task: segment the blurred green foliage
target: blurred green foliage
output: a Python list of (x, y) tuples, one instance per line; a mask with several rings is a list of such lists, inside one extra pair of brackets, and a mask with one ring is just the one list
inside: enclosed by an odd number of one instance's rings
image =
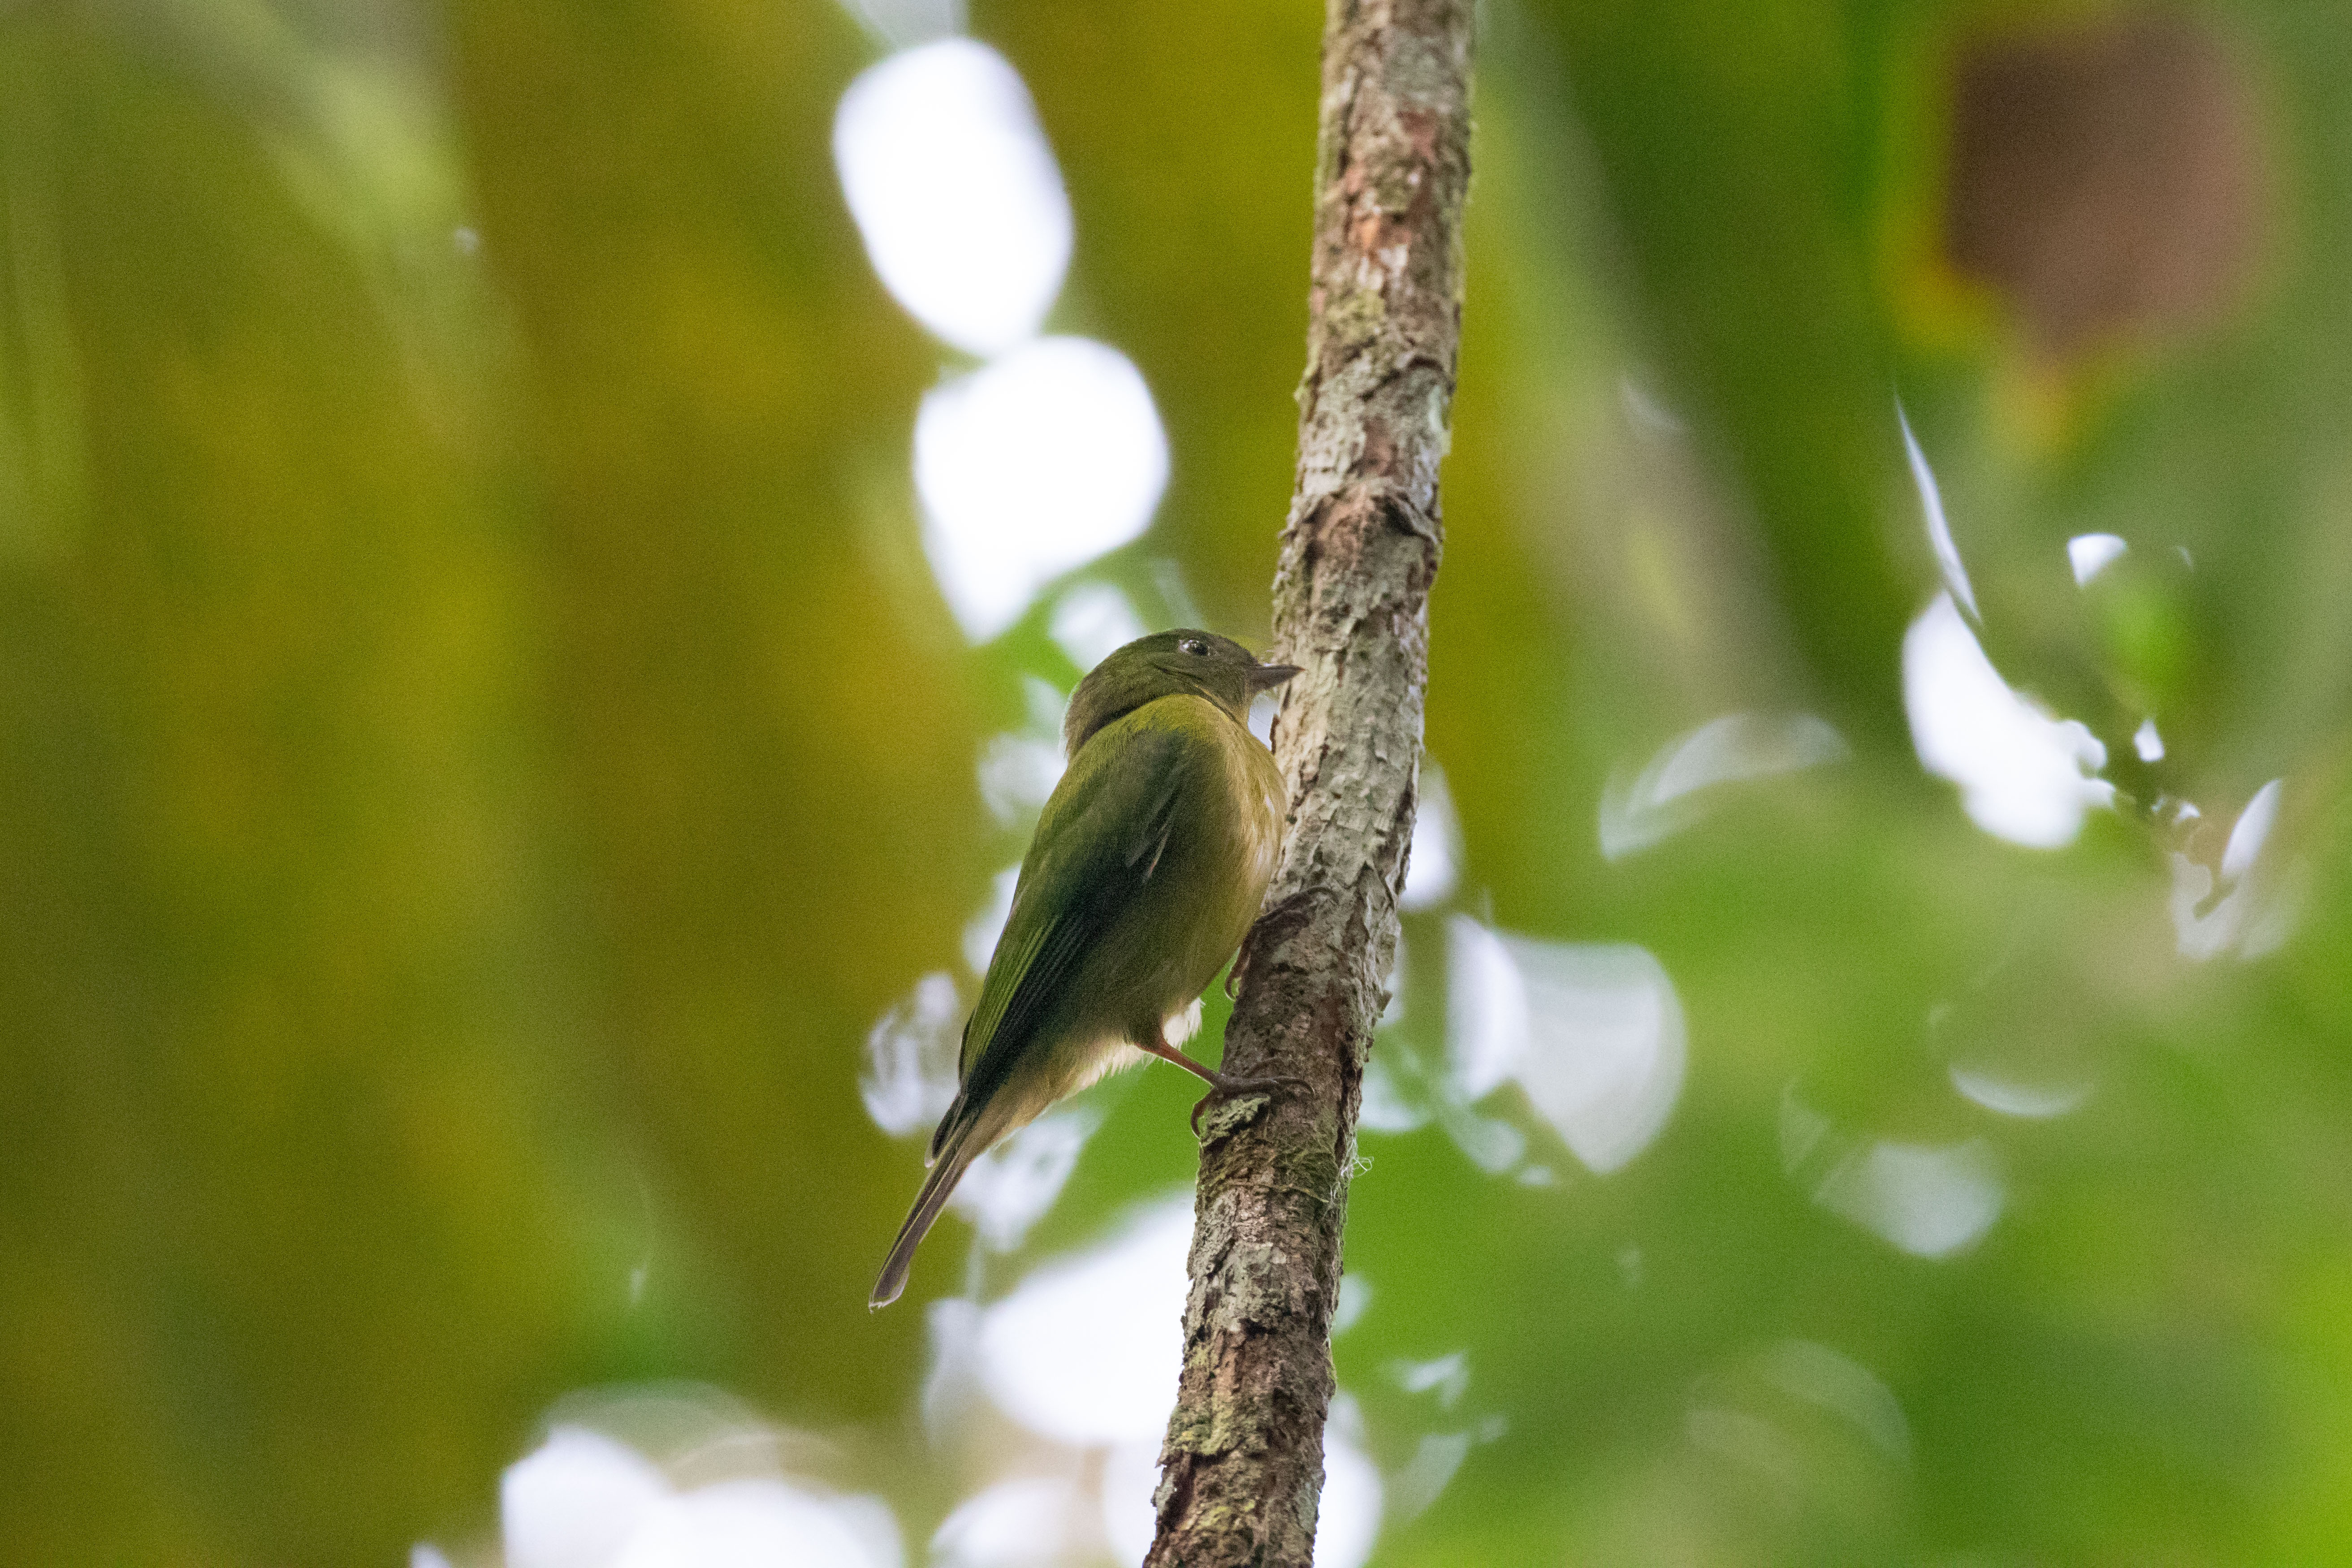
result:
[[(833, 106), (881, 46), (830, 4), (37, 0), (0, 12), (0, 1517), (21, 1563), (376, 1563), (488, 1528), (498, 1476), (563, 1391), (604, 1381), (706, 1378), (846, 1444), (919, 1540), (956, 1499), (914, 1429), (924, 1321), (861, 1306), (918, 1163), (869, 1122), (856, 1089), (865, 1033), (920, 973), (955, 966), (962, 928), (1021, 846), (972, 786), (983, 738), (1021, 724), (1024, 675), (1074, 679), (1038, 608), (1002, 640), (968, 649), (928, 574), (907, 458), (912, 412), (944, 357), (874, 279), (831, 168)], [(1688, 1084), (1662, 1138), (1622, 1173), (1532, 1186), (1487, 1175), (1437, 1128), (1367, 1139), (1348, 1246), (1374, 1305), (1336, 1348), (1384, 1466), (1439, 1421), (1391, 1366), (1465, 1350), (1472, 1377), (1447, 1425), (1486, 1433), (1427, 1512), (1390, 1521), (1379, 1563), (2319, 1563), (2352, 1557), (2352, 851), (2346, 775), (2352, 687), (2352, 12), (2317, 0), (2252, 0), (2186, 11), (2251, 171), (2240, 268), (2188, 315), (2117, 313), (2079, 342), (2037, 340), (2032, 281), (1971, 275), (1947, 253), (1954, 161), (1960, 80), (1971, 62), (2130, 23), (2099, 5), (1495, 0), (1482, 42), (1467, 308), (1427, 728), (1462, 820), (1465, 909), (1518, 932), (1647, 946), (1689, 1017)], [(1151, 533), (1088, 571), (1165, 618), (1171, 562), (1211, 626), (1262, 637), (1300, 363), (1320, 16), (1309, 5), (979, 3), (969, 20), (1027, 79), (1076, 214), (1076, 259), (1052, 325), (1114, 342), (1141, 367), (1171, 435), (1172, 480)], [(1996, 842), (1913, 759), (1900, 680), (1904, 632), (1937, 584), (1894, 414), (1897, 392), (1937, 468), (1995, 663), (2105, 740), (2125, 802), (2060, 852)], [(1754, 790), (1641, 856), (1604, 861), (1593, 825), (1606, 781), (1722, 711), (1809, 710), (1838, 724), (1853, 759)], [(1819, 1205), (1785, 1142), (1794, 1104), (1861, 1138), (1991, 1149), (2006, 1206), (1970, 1250), (1912, 1258)], [(2179, 956), (2167, 854), (2210, 868), (2240, 807), (2284, 775), (2273, 858), (2302, 888), (2291, 939), (2257, 960)], [(1184, 1084), (1145, 1073), (1097, 1090), (1109, 1118), (1030, 1250), (1045, 1255), (1191, 1174)], [(1833, 1345), (1892, 1391), (1910, 1436), (1897, 1458), (1788, 1394), (1788, 1343)], [(1388, 1062), (1445, 1055), (1444, 914), (1412, 915)], [(1951, 1092), (1961, 1057), (2095, 1085), (2069, 1116), (2000, 1120)], [(2064, 542), (2105, 531), (2133, 542), (2125, 567), (2077, 592)], [(2169, 750), (2142, 766), (2129, 737), (2155, 710)], [(937, 1244), (917, 1294), (950, 1289), (953, 1246)]]

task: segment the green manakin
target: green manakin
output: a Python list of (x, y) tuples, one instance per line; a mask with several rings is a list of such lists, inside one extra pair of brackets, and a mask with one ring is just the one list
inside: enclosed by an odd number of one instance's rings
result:
[(1150, 1054), (1187, 1068), (1223, 1091), (1250, 1086), (1202, 1067), (1176, 1048), (1198, 1025), (1201, 996), (1255, 919), (1277, 859), (1284, 822), (1283, 781), (1270, 753), (1245, 725), (1251, 699), (1297, 674), (1296, 667), (1261, 663), (1237, 643), (1202, 631), (1181, 630), (1149, 636), (1112, 652), (1078, 684), (1063, 723), (1069, 766), (1047, 802), (1019, 874), (1012, 908), (962, 1037), (959, 1091), (929, 1144), (929, 1172), (869, 1299), (877, 1309), (902, 1292), (915, 1249), (976, 1157), (1059, 1100)]

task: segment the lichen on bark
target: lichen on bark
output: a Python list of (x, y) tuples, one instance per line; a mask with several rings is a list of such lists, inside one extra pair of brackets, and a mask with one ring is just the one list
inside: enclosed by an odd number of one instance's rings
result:
[(1391, 964), (1414, 811), (1427, 664), (1426, 600), (1442, 550), (1437, 468), (1448, 445), (1462, 290), (1461, 214), (1467, 189), (1472, 0), (1327, 0), (1307, 364), (1301, 386), (1298, 470), (1273, 595), (1276, 649), (1304, 670), (1287, 688), (1274, 742), (1290, 791), (1291, 827), (1266, 909), (1243, 946), (1244, 978), (1225, 1041), (1228, 1071), (1287, 1080), (1271, 1091), (1216, 1102), (1206, 1112), (1179, 1395), (1163, 1448), (1152, 1568), (1305, 1567), (1311, 1562), (1322, 1471), (1323, 1428), (1333, 1385), (1328, 1345), (1362, 1074)]

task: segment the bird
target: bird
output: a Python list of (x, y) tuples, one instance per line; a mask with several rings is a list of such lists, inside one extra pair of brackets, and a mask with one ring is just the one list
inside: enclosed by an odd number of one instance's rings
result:
[(902, 1293), (915, 1251), (972, 1161), (1057, 1101), (1118, 1069), (1156, 1056), (1204, 1079), (1213, 1095), (1269, 1087), (1273, 1080), (1238, 1079), (1204, 1067), (1178, 1048), (1198, 1026), (1202, 994), (1233, 955), (1260, 909), (1281, 848), (1286, 795), (1275, 759), (1246, 726), (1251, 700), (1299, 674), (1299, 666), (1261, 662), (1238, 642), (1204, 631), (1181, 628), (1135, 639), (1105, 657), (1074, 689), (1062, 726), (1068, 766), (1046, 803), (1019, 871), (1012, 904), (961, 1039), (958, 1091), (929, 1142), (928, 1172), (868, 1300), (876, 1310)]

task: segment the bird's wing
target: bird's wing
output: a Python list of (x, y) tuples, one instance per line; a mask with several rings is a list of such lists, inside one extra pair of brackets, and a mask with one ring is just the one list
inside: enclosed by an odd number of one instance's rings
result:
[(1000, 1079), (1067, 984), (1085, 954), (1157, 873), (1188, 789), (1197, 788), (1202, 742), (1181, 731), (1129, 720), (1098, 735), (1081, 750), (1045, 809), (1021, 872), (1011, 913), (991, 963), (980, 1001), (966, 1027), (961, 1063), (967, 1099), (975, 1102)]

